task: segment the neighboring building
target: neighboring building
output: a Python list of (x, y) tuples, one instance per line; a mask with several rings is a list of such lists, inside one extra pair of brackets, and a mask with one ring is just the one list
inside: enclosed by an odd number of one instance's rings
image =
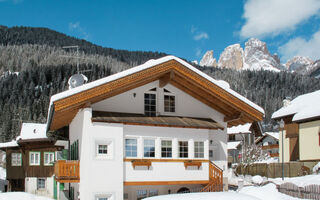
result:
[(301, 160), (299, 161), (316, 161), (320, 160), (320, 90), (299, 96), (291, 101), (287, 99), (284, 102), (284, 106), (273, 114), (272, 118), (279, 121), (279, 120), (283, 119), (285, 123), (283, 134), (283, 137), (280, 130), (279, 152), (280, 162), (282, 159), (282, 138), (285, 140), (283, 141), (284, 147), (284, 160), (285, 162)]
[(22, 191), (47, 197), (54, 198), (54, 187), (55, 183), (53, 175), (54, 171), (54, 164), (57, 155), (57, 151), (61, 151), (67, 143), (50, 139), (46, 135), (46, 124), (24, 123), (23, 122), (20, 135), (14, 140), (10, 142), (0, 144), (0, 149), (6, 152), (6, 174), (8, 182), (8, 191)]
[(279, 133), (277, 132), (266, 132), (262, 135), (264, 136), (259, 137), (256, 141), (256, 145), (260, 145), (263, 151), (263, 152), (267, 153), (270, 157), (279, 158)]
[(259, 122), (255, 122), (251, 123), (247, 123), (243, 125), (234, 126), (227, 129), (228, 139), (228, 158), (229, 168), (232, 163), (239, 163), (241, 159), (241, 156), (242, 148), (245, 148), (246, 146), (254, 144), (254, 142), (258, 137), (262, 136), (262, 130), (261, 126)]
[(70, 150), (78, 162), (74, 162), (71, 174), (63, 169), (67, 165), (72, 168), (72, 162), (64, 161), (57, 161), (55, 168), (56, 180), (60, 183), (67, 183), (66, 188), (70, 187), (71, 199), (94, 200), (106, 200), (139, 199), (149, 196), (172, 193), (191, 191), (199, 188), (203, 191), (220, 191), (222, 187), (222, 178), (227, 187), (227, 127), (263, 120), (264, 110), (229, 88), (227, 82), (215, 80), (179, 58), (168, 56), (155, 60), (148, 61), (144, 64), (52, 96), (48, 116), (48, 131), (55, 131), (65, 127), (69, 127)]

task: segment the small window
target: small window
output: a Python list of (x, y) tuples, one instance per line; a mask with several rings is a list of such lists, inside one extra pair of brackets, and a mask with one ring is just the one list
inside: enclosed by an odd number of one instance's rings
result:
[(11, 156), (11, 165), (14, 166), (21, 166), (22, 162), (21, 157), (21, 153), (12, 153)]
[(164, 112), (175, 112), (175, 96), (169, 95), (164, 95)]
[(163, 91), (166, 93), (172, 93), (170, 91), (164, 88)]
[(195, 153), (194, 157), (197, 158), (204, 158), (204, 142), (194, 142), (194, 155)]
[(147, 197), (147, 190), (138, 190), (136, 191), (137, 199), (142, 199), (146, 197)]
[(179, 141), (179, 157), (182, 158), (188, 158), (188, 141)]
[(44, 165), (53, 165), (55, 156), (54, 157), (54, 152), (45, 152), (44, 155)]
[(144, 157), (155, 157), (155, 140), (147, 139), (145, 140), (144, 141)]
[(129, 197), (128, 193), (124, 193), (124, 199), (128, 199)]
[(145, 115), (148, 116), (156, 116), (156, 94), (152, 94), (146, 93), (144, 95), (144, 99)]
[(149, 197), (156, 196), (158, 195), (158, 190), (154, 189), (150, 189), (149, 192)]
[(236, 135), (233, 134), (229, 135), (229, 141), (235, 141), (235, 136)]
[(38, 191), (40, 189), (45, 189), (46, 187), (46, 179), (44, 178), (38, 178), (37, 181), (37, 187)]
[(209, 157), (212, 158), (213, 158), (213, 150), (209, 150)]
[(137, 139), (125, 139), (125, 153), (126, 157), (137, 157)]
[(98, 145), (98, 154), (103, 155), (107, 155), (108, 153), (108, 145)]
[(29, 165), (40, 165), (40, 152), (30, 152), (29, 155)]
[(157, 91), (157, 88), (156, 87), (149, 90), (150, 91)]
[(172, 141), (170, 140), (162, 140), (161, 143), (161, 157), (166, 158), (171, 158), (172, 156)]

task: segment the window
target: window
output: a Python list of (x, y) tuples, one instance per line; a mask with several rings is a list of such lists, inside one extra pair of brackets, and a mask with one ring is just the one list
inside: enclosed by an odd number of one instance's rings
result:
[(137, 199), (139, 199), (139, 200), (144, 198), (147, 197), (147, 190), (138, 190), (136, 191)]
[(233, 134), (231, 135), (229, 135), (229, 141), (235, 141), (235, 135)]
[(11, 156), (11, 165), (14, 166), (21, 166), (22, 162), (21, 157), (21, 153), (12, 153)]
[(154, 189), (150, 189), (149, 192), (149, 197), (156, 196), (158, 195), (158, 190)]
[(54, 158), (54, 152), (45, 152), (44, 155), (44, 165), (53, 165), (54, 160), (55, 156)]
[(209, 150), (209, 157), (212, 158), (213, 158), (213, 150)]
[(29, 165), (40, 165), (40, 152), (30, 152), (29, 155)]
[(145, 140), (144, 141), (144, 157), (155, 157), (155, 140), (147, 139)]
[(194, 155), (195, 153), (194, 157), (197, 158), (204, 158), (204, 142), (194, 142)]
[(179, 157), (182, 158), (188, 158), (188, 142), (186, 141), (179, 141)]
[(137, 157), (137, 139), (125, 139), (125, 153), (126, 157)]
[(156, 94), (145, 93), (144, 96), (144, 101), (145, 111), (145, 115), (150, 116), (156, 116)]
[(162, 140), (161, 143), (161, 157), (166, 158), (171, 158), (172, 156), (172, 141), (168, 140)]
[(78, 160), (79, 158), (79, 141), (77, 140), (73, 142), (71, 146), (71, 160)]
[(169, 95), (164, 95), (164, 112), (175, 112), (175, 96)]
[(98, 145), (98, 154), (103, 155), (107, 155), (108, 153), (108, 145)]
[(44, 178), (38, 178), (37, 181), (37, 187), (38, 191), (40, 189), (45, 189), (46, 187), (46, 179)]

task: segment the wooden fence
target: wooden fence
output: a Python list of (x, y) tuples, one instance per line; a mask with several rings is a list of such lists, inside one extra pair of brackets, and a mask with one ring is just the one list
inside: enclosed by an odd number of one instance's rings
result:
[[(253, 163), (255, 164), (245, 165), (241, 165), (241, 164), (236, 168), (236, 172), (237, 174), (248, 175), (258, 175), (270, 178), (275, 178), (282, 177), (282, 163)], [(289, 163), (284, 163), (284, 177), (293, 177), (302, 176), (310, 173), (310, 169), (312, 171), (313, 166), (317, 164), (317, 162), (287, 162)]]
[(310, 185), (303, 187), (299, 187), (296, 185), (292, 183), (284, 183), (280, 185), (277, 185), (277, 188), (279, 192), (295, 197), (306, 199), (313, 199), (320, 200), (320, 185)]

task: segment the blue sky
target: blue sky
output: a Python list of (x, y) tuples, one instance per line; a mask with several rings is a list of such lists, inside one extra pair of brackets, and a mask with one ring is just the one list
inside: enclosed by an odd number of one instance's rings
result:
[(266, 42), (270, 51), (279, 55), (282, 63), (295, 55), (309, 56), (313, 59), (320, 59), (320, 0), (231, 0), (227, 1), (209, 0), (170, 0), (135, 0), (93, 0), (89, 1), (81, 0), (0, 0), (0, 14), (1, 24), (7, 26), (22, 26), (45, 27), (92, 42), (101, 46), (119, 49), (151, 51), (157, 51), (171, 54), (191, 60), (200, 60), (203, 54), (208, 50), (214, 50), (214, 56), (218, 59), (221, 52), (229, 45), (239, 42), (243, 48), (245, 43), (251, 37), (256, 37)]

